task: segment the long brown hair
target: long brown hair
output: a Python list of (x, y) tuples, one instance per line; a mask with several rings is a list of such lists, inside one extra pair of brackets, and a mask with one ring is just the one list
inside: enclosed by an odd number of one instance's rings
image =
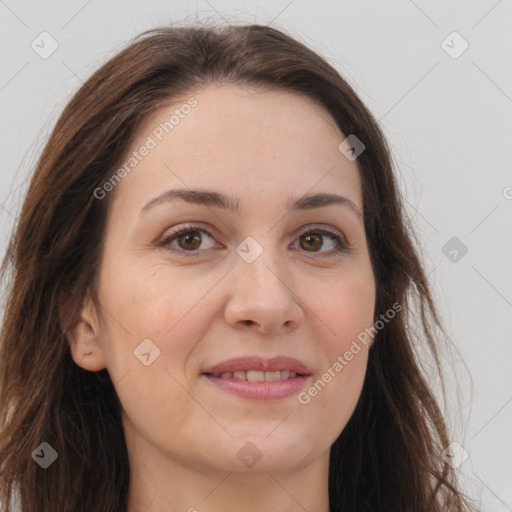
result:
[[(0, 341), (0, 498), (6, 512), (13, 496), (18, 492), (22, 512), (126, 511), (130, 471), (120, 415), (120, 404), (107, 370), (87, 372), (74, 363), (58, 314), (59, 298), (65, 292), (73, 316), (77, 314), (86, 295), (95, 293), (109, 197), (99, 201), (93, 194), (119, 164), (139, 123), (167, 101), (191, 90), (222, 82), (287, 90), (308, 96), (328, 110), (344, 135), (355, 134), (366, 147), (357, 160), (363, 191), (364, 223), (376, 284), (375, 320), (398, 302), (402, 310), (378, 332), (371, 348), (363, 390), (353, 416), (331, 449), (329, 473), (329, 499), (332, 512), (391, 511), (467, 511), (470, 507), (456, 487), (455, 473), (440, 455), (450, 442), (442, 413), (416, 360), (415, 345), (426, 345), (440, 374), (438, 339), (442, 328), (398, 190), (389, 150), (379, 126), (352, 88), (329, 63), (292, 37), (267, 26), (247, 26), (163, 28), (145, 32), (93, 74), (68, 103), (40, 157), (2, 266), (2, 278), (11, 277)], [(58, 462), (43, 470), (30, 455), (44, 441), (58, 453)]]

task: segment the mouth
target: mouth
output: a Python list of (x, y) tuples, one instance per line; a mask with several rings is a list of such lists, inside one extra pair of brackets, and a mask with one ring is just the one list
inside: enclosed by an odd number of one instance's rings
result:
[(298, 376), (304, 376), (293, 371), (286, 370), (282, 371), (266, 371), (250, 370), (246, 371), (242, 370), (241, 371), (229, 372), (224, 372), (216, 374), (206, 374), (216, 378), (225, 379), (232, 379), (251, 382), (272, 382), (286, 380)]
[(298, 393), (304, 386), (311, 376), (311, 372), (307, 366), (299, 360), (283, 356), (267, 359), (255, 357), (248, 357), (233, 359), (219, 364), (206, 370), (202, 374), (220, 390), (248, 399), (257, 400), (278, 400)]

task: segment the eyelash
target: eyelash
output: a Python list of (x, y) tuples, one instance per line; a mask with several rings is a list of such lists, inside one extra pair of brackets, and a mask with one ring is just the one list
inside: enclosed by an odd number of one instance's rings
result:
[[(177, 239), (181, 235), (191, 232), (196, 232), (206, 233), (209, 237), (213, 239), (213, 236), (208, 231), (197, 225), (190, 224), (192, 225), (187, 225), (171, 233), (162, 240), (159, 244), (163, 249), (172, 253), (179, 253), (190, 258), (200, 256), (202, 251), (198, 250), (192, 251), (188, 251), (181, 249), (170, 248), (170, 243)], [(299, 234), (298, 238), (311, 233), (327, 236), (332, 238), (336, 241), (337, 248), (333, 250), (327, 255), (319, 255), (318, 258), (327, 258), (349, 250), (349, 246), (345, 242), (341, 236), (335, 232), (324, 228), (306, 230)], [(315, 250), (311, 252), (315, 255)]]

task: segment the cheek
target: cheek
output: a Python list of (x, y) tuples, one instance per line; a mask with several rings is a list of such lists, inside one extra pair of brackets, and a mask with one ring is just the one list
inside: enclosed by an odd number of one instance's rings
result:
[[(301, 414), (314, 417), (315, 424), (323, 426), (325, 435), (331, 443), (335, 441), (348, 422), (355, 408), (361, 392), (365, 376), (371, 339), (366, 330), (373, 325), (374, 305), (375, 294), (372, 280), (355, 280), (347, 279), (340, 281), (336, 287), (330, 284), (323, 301), (317, 301), (317, 309), (320, 319), (329, 328), (321, 330), (326, 334), (316, 338), (325, 355), (324, 364), (310, 385), (298, 397), (299, 407), (304, 409)], [(321, 303), (322, 309), (318, 308)]]
[(335, 361), (320, 375), (313, 381), (310, 387), (305, 389), (298, 397), (301, 417), (314, 419), (314, 430), (308, 434), (312, 443), (318, 435), (317, 429), (321, 430), (323, 441), (330, 445), (338, 438), (350, 419), (357, 404), (362, 388), (366, 371), (368, 352), (367, 347), (361, 347), (360, 351), (349, 361)]
[(315, 288), (311, 287), (312, 292), (309, 296), (312, 308), (317, 312), (318, 316), (328, 328), (326, 338), (326, 352), (330, 357), (332, 363), (338, 355), (349, 349), (352, 341), (366, 329), (373, 325), (375, 301), (375, 284), (371, 267), (366, 266), (344, 270), (329, 280), (324, 280), (322, 285)]
[(153, 266), (145, 269), (141, 267), (137, 273), (122, 272), (120, 267), (110, 274), (110, 282), (105, 281), (102, 296), (109, 309), (108, 321), (109, 329), (105, 331), (108, 348), (107, 366), (124, 411), (138, 430), (163, 441), (169, 432), (183, 432), (192, 415), (199, 417), (198, 423), (206, 424), (210, 421), (208, 415), (199, 408), (187, 391), (189, 375), (185, 371), (188, 357), (211, 324), (206, 315), (208, 304), (204, 294), (219, 280), (211, 276), (202, 278), (196, 274), (176, 271)]
[(199, 329), (208, 322), (198, 322), (199, 312), (204, 310), (209, 290), (213, 288), (222, 275), (217, 272), (209, 272), (199, 273), (191, 266), (187, 268), (174, 268), (164, 264), (145, 266), (125, 265), (125, 273), (120, 266), (113, 268), (103, 287), (104, 302), (113, 308), (112, 315), (130, 336), (132, 340), (150, 338), (157, 344), (174, 337), (179, 347), (191, 337), (186, 336), (187, 329)]
[[(150, 392), (145, 387), (167, 389), (169, 381), (174, 382), (162, 369), (182, 366), (196, 339), (201, 339), (201, 330), (208, 322), (197, 322), (197, 311), (201, 310), (200, 303), (212, 278), (203, 280), (189, 272), (180, 272), (163, 265), (152, 265), (136, 264), (128, 258), (119, 258), (109, 257), (102, 263), (100, 298), (103, 319), (101, 327), (102, 343), (107, 361), (107, 366), (114, 384), (129, 373), (136, 379), (139, 387), (145, 393)], [(147, 367), (141, 359), (153, 361)], [(183, 376), (176, 376), (181, 383)], [(149, 351), (151, 356), (142, 356)], [(160, 374), (156, 372), (155, 368), (160, 368)]]
[(321, 329), (326, 334), (318, 339), (326, 356), (324, 366), (311, 385), (299, 397), (299, 403), (314, 416), (318, 424), (330, 425), (328, 435), (333, 443), (350, 419), (361, 392), (366, 372), (369, 348), (371, 344), (370, 328), (374, 322), (375, 285), (373, 276), (368, 267), (361, 271), (357, 269), (339, 275), (323, 287), (317, 287), (309, 297), (311, 308), (316, 312), (321, 321), (329, 329)]

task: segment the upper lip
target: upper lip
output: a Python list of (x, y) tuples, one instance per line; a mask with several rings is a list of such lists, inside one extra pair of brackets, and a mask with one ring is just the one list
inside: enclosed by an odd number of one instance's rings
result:
[(263, 358), (255, 356), (248, 356), (231, 359), (206, 369), (201, 373), (217, 375), (224, 372), (247, 371), (251, 370), (262, 371), (293, 371), (300, 375), (310, 375), (311, 371), (303, 362), (297, 359), (285, 356), (279, 356), (271, 358)]

